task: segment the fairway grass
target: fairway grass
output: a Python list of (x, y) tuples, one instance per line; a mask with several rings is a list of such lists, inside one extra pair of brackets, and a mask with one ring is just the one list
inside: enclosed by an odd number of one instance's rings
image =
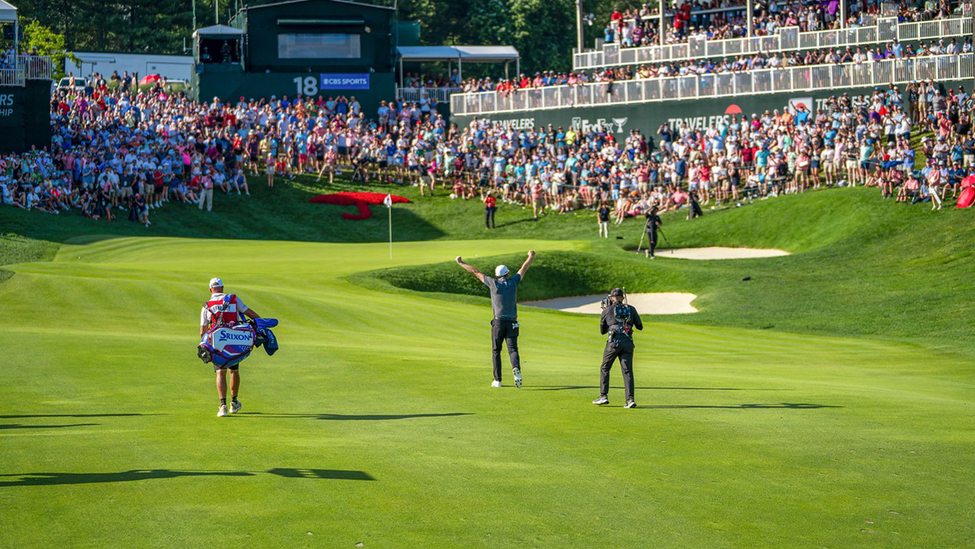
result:
[[(609, 258), (622, 271), (638, 269), (625, 252), (571, 239), (397, 242), (391, 260), (386, 242), (361, 244), (133, 237), (60, 245), (52, 261), (7, 265), (13, 275), (0, 284), (0, 514), (0, 547), (382, 547), (560, 547), (750, 548), (971, 547), (975, 541), (971, 500), (975, 462), (973, 366), (966, 342), (959, 351), (910, 337), (842, 337), (848, 326), (888, 324), (903, 332), (909, 320), (840, 318), (814, 326), (854, 290), (843, 288), (857, 277), (894, 285), (878, 271), (906, 272), (911, 263), (860, 264), (849, 275), (836, 268), (855, 254), (881, 257), (873, 232), (837, 222), (832, 231), (779, 229), (768, 235), (749, 225), (734, 234), (707, 238), (704, 224), (684, 226), (668, 235), (694, 245), (754, 245), (805, 253), (748, 264), (771, 281), (748, 287), (735, 272), (742, 262), (655, 262), (648, 285), (702, 287), (701, 312), (682, 323), (645, 318), (646, 330), (636, 335), (636, 410), (625, 410), (618, 367), (614, 368), (609, 407), (594, 408), (603, 341), (596, 318), (523, 307), (520, 313), (524, 388), (514, 389), (506, 368), (503, 389), (490, 388), (489, 302), (482, 297), (458, 297), (400, 288), (375, 273), (395, 273), (399, 280), (427, 281), (433, 264), (455, 276), (454, 255), (488, 268), (500, 256), (511, 265), (531, 246), (540, 256), (522, 286), (527, 295), (573, 260), (586, 265), (590, 256)], [(260, 314), (279, 318), (280, 352), (271, 358), (258, 351), (242, 365), (241, 414), (218, 420), (212, 370), (195, 357), (198, 312), (211, 276), (218, 276)], [(837, 295), (808, 296), (787, 281), (817, 279), (834, 275)], [(774, 300), (794, 295), (799, 304), (773, 310)], [(737, 309), (742, 300), (756, 300), (766, 311)], [(821, 300), (810, 321), (799, 307)], [(848, 246), (823, 248), (825, 237)], [(776, 329), (754, 328), (773, 319)], [(937, 314), (917, 306), (923, 319)]]

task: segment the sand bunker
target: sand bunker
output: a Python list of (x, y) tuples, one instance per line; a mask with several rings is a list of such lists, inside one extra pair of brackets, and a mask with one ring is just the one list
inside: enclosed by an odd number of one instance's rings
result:
[[(661, 315), (695, 313), (699, 311), (690, 304), (696, 298), (696, 294), (686, 293), (635, 293), (626, 295), (628, 302), (635, 307), (640, 315)], [(600, 302), (606, 295), (595, 295), (560, 298), (540, 301), (524, 302), (520, 305), (526, 305), (561, 310), (567, 312), (590, 314), (601, 314)]]
[(722, 247), (703, 247), (705, 248), (657, 249), (655, 255), (659, 258), (673, 258), (695, 260), (745, 259), (775, 257), (790, 255), (787, 251), (776, 249), (736, 248)]

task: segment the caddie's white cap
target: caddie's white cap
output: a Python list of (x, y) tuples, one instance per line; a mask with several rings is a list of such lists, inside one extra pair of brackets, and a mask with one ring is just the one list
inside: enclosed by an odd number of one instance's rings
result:
[(502, 277), (508, 275), (509, 271), (508, 267), (504, 265), (500, 265), (496, 267), (495, 272), (495, 276), (498, 277)]
[(212, 278), (210, 281), (209, 286), (212, 290), (212, 288), (223, 287), (223, 283), (221, 279), (219, 278)]

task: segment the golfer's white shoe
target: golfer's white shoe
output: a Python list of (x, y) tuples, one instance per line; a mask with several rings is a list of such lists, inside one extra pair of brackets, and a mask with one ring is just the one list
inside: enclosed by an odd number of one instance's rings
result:
[(502, 387), (501, 382), (496, 380), (494, 381), (493, 381), (491, 386), (494, 388), (498, 388)]
[(242, 406), (241, 402), (238, 400), (232, 400), (230, 406), (230, 410), (228, 411), (232, 414), (235, 414), (241, 410)]
[(224, 417), (228, 416), (228, 409), (226, 405), (221, 405), (218, 411), (217, 417)]
[(602, 395), (595, 400), (594, 399), (593, 404), (598, 406), (605, 405), (609, 403), (609, 398), (608, 400), (607, 396)]
[(522, 387), (522, 378), (521, 373), (519, 368), (513, 368), (512, 372), (513, 372), (514, 381), (516, 389)]

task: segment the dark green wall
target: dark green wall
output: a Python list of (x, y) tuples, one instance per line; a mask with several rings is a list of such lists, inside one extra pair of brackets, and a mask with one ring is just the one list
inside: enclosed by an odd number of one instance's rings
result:
[(0, 153), (15, 152), (22, 152), (34, 146), (38, 148), (50, 147), (51, 138), (50, 115), (51, 82), (42, 80), (29, 80), (25, 87), (11, 86), (0, 87)]
[[(291, 100), (299, 94), (313, 96), (355, 96), (368, 117), (375, 118), (380, 100), (392, 100), (395, 95), (394, 67), (396, 35), (394, 11), (373, 6), (327, 0), (310, 0), (248, 9), (235, 19), (234, 25), (246, 32), (245, 66), (225, 64), (196, 65), (200, 71), (192, 76), (192, 89), (196, 98), (205, 102), (217, 97), (234, 103), (241, 97), (252, 99), (288, 96)], [(298, 60), (278, 58), (278, 32), (340, 32), (359, 33), (362, 57), (358, 59), (310, 59)], [(321, 74), (369, 74), (369, 89), (320, 89)], [(278, 26), (278, 19), (321, 20), (363, 20), (365, 25), (339, 26)]]
[[(247, 73), (229, 70), (225, 72), (210, 72), (193, 75), (193, 88), (197, 93), (197, 100), (210, 101), (215, 97), (236, 103), (241, 96), (247, 99), (269, 98), (273, 95), (279, 99), (286, 95), (291, 100), (299, 94), (294, 78), (319, 80), (320, 73), (297, 72), (291, 73)], [(356, 97), (362, 106), (367, 118), (375, 119), (380, 100), (392, 100), (396, 91), (393, 73), (375, 73), (370, 75), (370, 90), (318, 90), (313, 97), (320, 95), (326, 98), (332, 96)]]
[[(393, 70), (394, 43), (394, 11), (365, 5), (319, 0), (310, 1), (248, 9), (246, 13), (247, 51), (246, 57), (247, 67), (250, 72), (298, 72), (310, 68), (317, 72), (360, 73), (369, 72), (370, 68), (378, 72), (389, 72)], [(295, 32), (339, 32), (360, 34), (361, 59), (336, 59), (308, 60), (278, 59), (278, 34)], [(278, 19), (328, 19), (332, 20), (351, 19), (362, 19), (370, 32), (365, 32), (362, 26), (278, 26)]]
[[(766, 110), (783, 109), (792, 100), (812, 99), (813, 113), (817, 112), (818, 100), (841, 94), (860, 95), (872, 92), (874, 88), (851, 88), (845, 89), (745, 96), (620, 105), (541, 110), (528, 110), (520, 112), (476, 116), (451, 114), (450, 121), (463, 128), (475, 118), (484, 118), (513, 125), (517, 129), (535, 127), (541, 129), (551, 124), (555, 127), (588, 126), (597, 124), (612, 125), (616, 137), (625, 137), (632, 129), (638, 129), (646, 136), (657, 138), (657, 129), (665, 122), (686, 121), (694, 127), (705, 129), (723, 117), (730, 118), (732, 112), (740, 112), (749, 117), (753, 113), (761, 114)], [(946, 88), (956, 88), (960, 84), (971, 90), (973, 82), (969, 80), (964, 82), (944, 82)], [(899, 86), (903, 94), (905, 86)]]

